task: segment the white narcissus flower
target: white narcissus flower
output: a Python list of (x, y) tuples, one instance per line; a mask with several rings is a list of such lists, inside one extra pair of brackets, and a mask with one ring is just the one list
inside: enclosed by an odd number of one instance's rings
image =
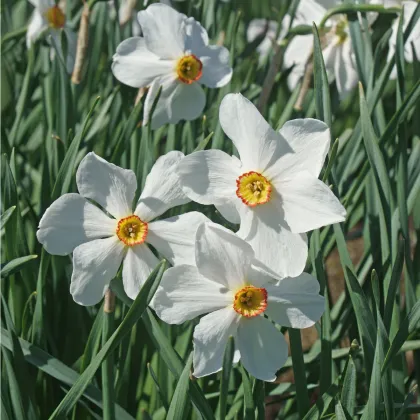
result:
[[(331, 82), (335, 80), (337, 88), (341, 98), (346, 97), (357, 85), (359, 79), (355, 57), (350, 36), (347, 18), (343, 15), (334, 15), (328, 21), (325, 27), (325, 33), (321, 33), (323, 48), (323, 55), (328, 77)], [(294, 66), (289, 76), (288, 81), (289, 87), (292, 91), (304, 74), (306, 64), (313, 51), (313, 35), (307, 35), (295, 36), (291, 41), (286, 50), (284, 57), (284, 66), (287, 68)], [(302, 24), (311, 25), (313, 21), (318, 25), (326, 13), (329, 8), (343, 4), (338, 0), (301, 0), (296, 13), (296, 21)]]
[[(410, 63), (413, 62), (413, 47), (416, 57), (420, 58), (420, 19), (418, 19), (404, 45), (404, 56), (406, 61)], [(403, 31), (406, 29), (419, 3), (412, 1), (399, 2), (404, 9)], [(393, 24), (391, 37), (389, 41), (389, 51), (387, 59), (389, 61), (394, 54), (395, 54), (397, 35), (400, 18), (398, 18)], [(395, 66), (391, 74), (391, 78), (395, 79), (397, 76), (397, 71)]]
[(125, 84), (137, 88), (150, 86), (145, 102), (144, 121), (149, 122), (151, 108), (161, 85), (162, 91), (151, 124), (152, 128), (157, 128), (167, 123), (176, 123), (182, 120), (192, 120), (197, 118), (202, 114), (206, 101), (206, 96), (201, 85), (213, 88), (218, 88), (227, 84), (231, 80), (232, 70), (229, 64), (229, 51), (222, 46), (208, 45), (208, 36), (206, 30), (192, 18), (188, 18), (166, 5), (158, 3), (149, 6), (146, 10), (139, 12), (138, 17), (143, 33), (143, 37), (135, 37), (125, 40), (118, 46), (117, 51), (113, 58), (112, 70), (116, 78)]
[[(159, 262), (148, 246), (149, 243), (173, 264), (191, 264), (194, 260), (194, 243), (196, 230), (199, 224), (208, 219), (200, 213), (192, 212), (158, 221), (151, 221), (171, 208), (189, 202), (179, 186), (175, 168), (183, 156), (182, 152), (172, 151), (158, 159), (147, 177), (145, 185), (134, 211), (132, 205), (137, 187), (137, 182), (134, 172), (109, 163), (93, 153), (89, 153), (81, 162), (77, 171), (76, 180), (79, 194), (72, 193), (61, 196), (47, 209), (40, 222), (37, 237), (47, 251), (54, 255), (66, 255), (73, 252), (73, 269), (70, 291), (75, 301), (82, 305), (93, 305), (101, 300), (111, 280), (115, 277), (123, 261), (122, 277), (125, 291), (131, 299), (135, 299), (144, 282)], [(92, 201), (100, 205), (108, 214), (90, 202)]]
[[(57, 5), (56, 5), (54, 0), (28, 0), (35, 8), (28, 27), (26, 37), (27, 46), (28, 48), (37, 40), (41, 33), (47, 30), (52, 39), (51, 42), (52, 42), (60, 57), (66, 65), (67, 72), (72, 73), (74, 65), (77, 45), (77, 36), (66, 24), (66, 17), (62, 9)], [(64, 58), (62, 49), (61, 38), (62, 31), (64, 31), (67, 41), (67, 56)]]
[(255, 259), (252, 247), (227, 229), (211, 223), (204, 223), (197, 229), (195, 266), (183, 265), (168, 269), (164, 274), (152, 305), (158, 316), (164, 321), (171, 324), (179, 324), (205, 314), (195, 328), (193, 337), (194, 351), (193, 360), (195, 377), (202, 377), (221, 370), (225, 347), (230, 336), (234, 337), (236, 350), (235, 362), (239, 361), (239, 356), (244, 367), (256, 378), (267, 381), (275, 380), (277, 371), (284, 365), (288, 354), (288, 347), (283, 336), (271, 322), (293, 328), (308, 328), (320, 319), (324, 309), (324, 298), (319, 295), (319, 284), (315, 278), (305, 273), (295, 278), (281, 278), (277, 276)]
[(182, 159), (177, 170), (183, 190), (190, 199), (202, 204), (214, 204), (223, 216), (232, 223), (240, 223), (239, 235), (252, 245), (258, 259), (276, 272), (286, 276), (297, 276), (303, 271), (307, 257), (307, 238), (305, 232), (330, 224), (343, 221), (346, 211), (328, 187), (318, 179), (330, 142), (330, 133), (326, 123), (313, 119), (300, 119), (287, 122), (277, 133), (272, 129), (252, 103), (239, 94), (227, 94), (221, 104), (219, 114), (221, 127), (233, 142), (239, 154), (240, 159), (219, 150), (210, 150), (195, 152)]

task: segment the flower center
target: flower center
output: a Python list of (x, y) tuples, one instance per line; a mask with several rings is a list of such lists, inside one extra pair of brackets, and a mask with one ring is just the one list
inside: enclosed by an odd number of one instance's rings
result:
[(335, 33), (338, 38), (338, 43), (341, 44), (346, 40), (348, 36), (347, 29), (348, 23), (346, 19), (341, 19), (336, 25), (334, 29)]
[(65, 19), (65, 15), (61, 9), (56, 5), (47, 10), (45, 14), (45, 16), (50, 26), (51, 27), (55, 29), (59, 29), (64, 27), (66, 18)]
[(125, 245), (129, 246), (133, 246), (138, 244), (142, 244), (145, 240), (147, 236), (148, 232), (148, 224), (135, 215), (132, 215), (127, 217), (120, 219), (117, 226), (116, 233), (118, 237)]
[(272, 188), (271, 184), (264, 176), (256, 172), (252, 171), (247, 173), (242, 174), (236, 181), (237, 187), (236, 193), (239, 198), (243, 201), (243, 203), (251, 207), (254, 207), (258, 205), (267, 203), (270, 199)]
[(187, 55), (180, 58), (176, 66), (176, 70), (178, 77), (180, 81), (187, 84), (191, 84), (196, 81), (200, 79), (202, 75), (202, 62), (194, 55)]
[(236, 312), (246, 317), (253, 317), (258, 315), (262, 313), (266, 310), (267, 306), (267, 292), (265, 288), (257, 288), (253, 286), (246, 286), (238, 291), (235, 295), (234, 300), (233, 307)]

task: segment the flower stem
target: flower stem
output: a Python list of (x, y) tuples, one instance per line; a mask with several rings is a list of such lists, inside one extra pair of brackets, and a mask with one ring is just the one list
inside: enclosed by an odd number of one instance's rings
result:
[[(112, 354), (105, 358), (101, 366), (102, 372), (102, 382), (103, 404), (103, 420), (115, 420), (115, 403), (114, 380), (114, 372), (113, 357)], [(115, 294), (109, 289), (105, 292), (104, 309), (103, 327), (102, 336), (102, 345), (104, 345), (113, 333), (114, 327)]]

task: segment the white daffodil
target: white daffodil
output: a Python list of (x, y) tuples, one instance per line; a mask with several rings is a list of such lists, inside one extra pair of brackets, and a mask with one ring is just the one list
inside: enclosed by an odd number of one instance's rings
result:
[(254, 259), (254, 252), (251, 246), (223, 227), (209, 223), (203, 223), (197, 228), (195, 266), (183, 265), (171, 268), (164, 273), (160, 286), (153, 300), (153, 307), (159, 317), (164, 321), (171, 324), (178, 324), (207, 313), (195, 328), (193, 337), (194, 349), (193, 361), (195, 377), (202, 377), (221, 370), (226, 344), (230, 336), (234, 337), (236, 347), (235, 362), (240, 360), (245, 368), (256, 378), (267, 381), (275, 380), (277, 371), (284, 365), (288, 354), (288, 348), (283, 336), (271, 322), (293, 328), (308, 328), (321, 318), (324, 308), (324, 298), (319, 295), (319, 284), (315, 278), (305, 273), (295, 278), (281, 278), (272, 273), (258, 261)]
[[(131, 207), (137, 187), (134, 171), (123, 169), (110, 163), (90, 152), (80, 163), (76, 177), (79, 194), (65, 194), (53, 203), (46, 211), (40, 222), (37, 237), (48, 252), (54, 255), (66, 255), (73, 252), (73, 269), (70, 291), (75, 301), (82, 305), (93, 305), (101, 300), (111, 280), (115, 277), (123, 261), (122, 277), (125, 291), (130, 298), (135, 299), (144, 282), (159, 261), (146, 244), (150, 244), (173, 264), (186, 264), (194, 262), (194, 243), (196, 230), (199, 224), (208, 219), (200, 213), (192, 212), (158, 221), (151, 221), (171, 208), (189, 202), (179, 186), (175, 168), (183, 156), (182, 152), (172, 151), (158, 159), (147, 177), (145, 185), (134, 212)], [(90, 202), (92, 201), (100, 205), (107, 213)]]
[(216, 88), (226, 85), (231, 80), (232, 70), (229, 64), (229, 51), (222, 46), (208, 45), (208, 36), (206, 30), (192, 18), (188, 18), (165, 4), (156, 3), (149, 6), (146, 10), (139, 12), (138, 17), (143, 33), (143, 37), (135, 37), (125, 40), (118, 46), (117, 51), (113, 58), (112, 70), (116, 78), (125, 84), (137, 88), (150, 86), (145, 102), (144, 120), (148, 123), (152, 104), (161, 85), (162, 91), (153, 116), (152, 129), (167, 123), (176, 123), (181, 120), (192, 120), (200, 117), (206, 102), (206, 98), (202, 85), (209, 87)]
[[(420, 58), (420, 21), (418, 19), (405, 43), (404, 50), (404, 56), (406, 61), (410, 63), (413, 62), (413, 49), (417, 58)], [(404, 8), (403, 27), (404, 31), (407, 27), (419, 3), (412, 1), (399, 1), (400, 5)], [(392, 32), (389, 42), (389, 51), (387, 60), (389, 61), (395, 53), (398, 28), (400, 17), (393, 23)], [(391, 78), (394, 79), (397, 77), (397, 71), (395, 66), (391, 74)]]
[[(73, 70), (75, 59), (77, 44), (77, 36), (66, 24), (66, 18), (62, 9), (56, 4), (54, 0), (28, 0), (35, 8), (27, 30), (26, 39), (28, 49), (35, 42), (44, 31), (48, 31), (48, 33), (51, 37), (51, 42), (58, 53), (60, 57), (66, 65), (67, 72), (71, 73)], [(67, 41), (67, 56), (64, 58), (62, 49), (61, 38), (62, 30), (65, 33)]]
[[(357, 69), (356, 61), (350, 36), (347, 18), (343, 15), (334, 15), (327, 22), (325, 28), (325, 32), (321, 33), (323, 49), (323, 55), (328, 77), (331, 82), (335, 80), (337, 88), (341, 98), (343, 98), (356, 87), (359, 79)], [(313, 50), (313, 34), (309, 35), (295, 36), (291, 41), (286, 50), (284, 57), (284, 66), (287, 68), (294, 66), (289, 76), (288, 81), (289, 87), (292, 91), (304, 74), (306, 65), (312, 54)], [(301, 24), (312, 25), (312, 22), (319, 24), (329, 8), (343, 4), (338, 0), (301, 0), (296, 13), (296, 20)]]
[(240, 159), (219, 150), (210, 150), (195, 152), (182, 159), (177, 170), (183, 190), (190, 199), (202, 204), (214, 204), (223, 216), (232, 223), (240, 223), (239, 235), (253, 246), (257, 258), (276, 272), (286, 276), (297, 276), (302, 272), (307, 258), (307, 231), (344, 220), (345, 210), (328, 187), (318, 179), (330, 142), (330, 132), (325, 123), (314, 119), (300, 119), (287, 122), (278, 133), (271, 128), (252, 103), (239, 94), (229, 94), (222, 101), (219, 113), (220, 123), (224, 131), (233, 142), (239, 154)]

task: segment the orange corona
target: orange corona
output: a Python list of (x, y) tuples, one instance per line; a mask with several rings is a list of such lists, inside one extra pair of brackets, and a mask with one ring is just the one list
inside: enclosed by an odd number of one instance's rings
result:
[(265, 288), (257, 288), (253, 286), (245, 286), (236, 293), (234, 299), (233, 307), (236, 312), (248, 318), (256, 316), (262, 313), (266, 310), (267, 306), (267, 292)]
[(116, 233), (118, 237), (124, 244), (128, 246), (132, 246), (144, 243), (147, 236), (148, 230), (148, 224), (135, 215), (132, 215), (127, 217), (120, 219), (117, 226)]
[(65, 15), (61, 9), (60, 9), (57, 5), (50, 8), (46, 11), (45, 16), (50, 26), (55, 29), (60, 29), (64, 27), (65, 23), (66, 20)]
[(251, 207), (267, 203), (271, 199), (272, 188), (271, 183), (261, 174), (257, 172), (252, 171), (243, 174), (238, 178), (236, 182), (237, 186), (236, 195), (241, 199), (243, 203)]
[(196, 81), (200, 79), (202, 75), (202, 68), (203, 66), (201, 61), (194, 55), (184, 55), (177, 63), (176, 70), (178, 77), (180, 81), (186, 84), (191, 84)]

